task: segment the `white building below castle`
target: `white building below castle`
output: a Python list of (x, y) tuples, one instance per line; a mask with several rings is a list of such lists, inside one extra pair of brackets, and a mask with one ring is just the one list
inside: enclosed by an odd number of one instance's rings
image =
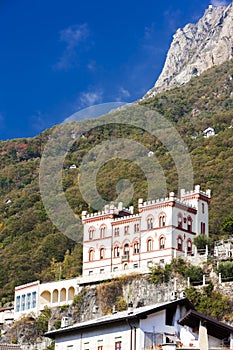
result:
[(46, 307), (57, 307), (73, 303), (74, 296), (77, 292), (77, 278), (73, 279), (70, 279), (45, 283), (40, 284), (40, 281), (37, 281), (22, 285), (15, 288), (14, 313), (14, 319), (18, 319), (23, 316), (31, 314), (32, 315), (38, 316), (41, 310), (42, 310)]

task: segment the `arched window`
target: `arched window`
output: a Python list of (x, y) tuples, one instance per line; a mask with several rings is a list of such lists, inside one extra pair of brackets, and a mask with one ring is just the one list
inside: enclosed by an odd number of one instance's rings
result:
[(192, 218), (189, 216), (187, 219), (187, 230), (190, 232), (192, 232)]
[(129, 255), (129, 251), (130, 247), (129, 248), (129, 243), (126, 243), (124, 246), (124, 255)]
[(105, 248), (100, 248), (100, 259), (104, 259), (105, 255)]
[(163, 227), (166, 226), (166, 217), (165, 213), (161, 213), (159, 216), (159, 227)]
[(94, 253), (95, 253), (93, 248), (92, 247), (89, 251), (89, 261), (94, 261)]
[(184, 250), (183, 249), (183, 241), (181, 237), (178, 237), (177, 242), (177, 249), (180, 251)]
[(192, 244), (191, 240), (188, 240), (187, 243), (187, 253), (190, 254), (192, 253)]
[(114, 258), (116, 258), (120, 256), (120, 250), (119, 246), (115, 246), (113, 249), (113, 254)]
[(100, 228), (100, 238), (104, 238), (106, 235), (106, 226), (104, 225), (103, 224)]
[(94, 238), (95, 228), (94, 227), (90, 227), (88, 231), (89, 235), (89, 240), (95, 239)]
[(152, 216), (148, 216), (150, 217), (147, 217), (147, 229), (152, 229), (153, 228), (153, 224), (154, 220)]
[(147, 252), (149, 252), (153, 250), (153, 242), (151, 238), (147, 240)]
[(178, 228), (182, 228), (182, 216), (179, 212), (178, 217)]
[(140, 246), (139, 242), (134, 242), (133, 249), (134, 247), (134, 254), (138, 254), (140, 251)]
[(163, 235), (161, 238), (160, 236), (159, 243), (159, 249), (165, 249), (165, 238)]

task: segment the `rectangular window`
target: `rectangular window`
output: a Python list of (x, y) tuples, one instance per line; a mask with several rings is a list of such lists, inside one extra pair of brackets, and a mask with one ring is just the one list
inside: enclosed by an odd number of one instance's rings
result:
[(16, 312), (19, 312), (20, 310), (20, 296), (17, 296), (16, 299)]
[(89, 240), (92, 240), (94, 237), (94, 229), (89, 229)]
[(98, 340), (97, 345), (97, 350), (103, 350), (103, 340)]
[(24, 311), (25, 309), (25, 303), (26, 295), (24, 295), (26, 294), (22, 295), (21, 306), (21, 310)]
[(176, 311), (176, 307), (172, 307), (167, 309), (166, 310), (166, 325), (171, 326), (175, 325), (174, 324), (174, 320)]
[(205, 211), (205, 207), (203, 202), (202, 204), (202, 212), (204, 215)]
[(129, 234), (129, 226), (128, 225), (124, 227), (124, 232), (125, 234)]
[(137, 233), (139, 232), (139, 224), (135, 224), (134, 227), (134, 232)]
[(29, 309), (31, 308), (31, 293), (28, 293), (27, 296), (27, 301), (26, 308)]
[(201, 233), (204, 234), (205, 234), (205, 223), (201, 222)]
[(36, 292), (33, 292), (32, 295), (32, 308), (35, 308), (36, 306)]
[(119, 236), (119, 227), (116, 227), (114, 230), (114, 235), (115, 237)]
[(104, 269), (100, 269), (100, 274), (103, 274), (104, 273)]
[(147, 263), (147, 267), (152, 267), (153, 266), (153, 262), (152, 261), (148, 261)]
[(123, 343), (120, 341), (116, 341), (115, 344), (115, 350), (121, 350), (122, 348), (121, 344)]
[(89, 342), (85, 342), (87, 343), (84, 343), (84, 350), (89, 350)]

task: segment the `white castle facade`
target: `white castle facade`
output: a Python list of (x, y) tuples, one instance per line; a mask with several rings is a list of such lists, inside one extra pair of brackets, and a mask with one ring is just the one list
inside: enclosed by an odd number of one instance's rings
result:
[(117, 274), (126, 270), (141, 270), (146, 269), (156, 263), (167, 263), (171, 262), (172, 258), (185, 256), (193, 254), (193, 238), (199, 234), (204, 234), (208, 236), (208, 208), (211, 196), (210, 189), (205, 192), (201, 191), (200, 186), (196, 185), (194, 191), (188, 192), (181, 190), (180, 198), (176, 198), (172, 191), (168, 198), (153, 201), (145, 202), (140, 198), (138, 202), (138, 214), (134, 214), (133, 207), (128, 209), (122, 208), (121, 203), (117, 208), (113, 206), (106, 206), (104, 211), (92, 214), (82, 213), (82, 220), (84, 228), (83, 251), (83, 277), (88, 276), (115, 273)]

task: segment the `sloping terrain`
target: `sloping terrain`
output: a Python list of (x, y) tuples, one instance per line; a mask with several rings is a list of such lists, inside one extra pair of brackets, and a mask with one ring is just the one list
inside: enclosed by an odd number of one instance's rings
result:
[[(39, 187), (39, 174), (40, 158), (45, 145), (52, 130), (48, 130), (34, 138), (11, 140), (0, 143), (0, 257), (1, 261), (0, 278), (0, 297), (3, 302), (12, 299), (14, 286), (37, 279), (48, 281), (57, 278), (66, 278), (75, 276), (81, 272), (81, 245), (75, 243), (59, 232), (49, 219), (42, 203)], [(203, 189), (211, 188), (212, 192), (212, 199), (210, 211), (210, 231), (213, 238), (232, 233), (223, 230), (223, 222), (233, 216), (233, 196), (232, 191), (233, 163), (233, 129), (231, 128), (233, 119), (233, 62), (229, 61), (216, 68), (212, 68), (204, 73), (199, 77), (194, 78), (184, 86), (159, 94), (141, 103), (147, 107), (158, 111), (173, 123), (186, 143), (193, 163), (195, 183), (199, 183)], [(113, 125), (109, 125), (105, 128), (100, 127), (88, 132), (76, 141), (66, 158), (64, 165), (63, 180), (63, 185), (67, 200), (76, 214), (80, 215), (82, 210), (92, 210), (83, 199), (78, 187), (78, 177), (79, 167), (84, 155), (96, 145), (103, 141), (117, 137), (124, 137), (138, 141), (152, 151), (159, 162), (165, 174), (168, 190), (176, 190), (178, 182), (178, 177), (176, 169), (171, 157), (163, 145), (154, 137), (139, 129)], [(122, 179), (128, 178), (134, 185), (134, 196), (131, 204), (137, 205), (137, 198), (147, 196), (147, 184), (145, 176), (139, 167), (128, 160), (112, 159), (100, 169), (97, 179), (97, 187), (102, 197), (110, 201), (115, 199), (117, 193), (115, 184)], [(214, 127), (217, 135), (209, 138), (204, 138), (202, 131), (208, 127)], [(77, 169), (69, 169), (72, 164), (76, 165)]]

